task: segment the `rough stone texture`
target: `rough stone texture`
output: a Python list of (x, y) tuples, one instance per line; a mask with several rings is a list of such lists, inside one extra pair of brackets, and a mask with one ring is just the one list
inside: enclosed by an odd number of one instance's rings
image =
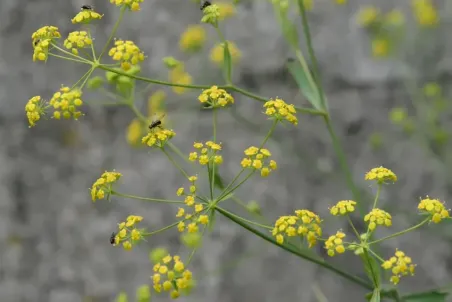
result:
[[(148, 261), (148, 249), (163, 244), (174, 253), (185, 255), (189, 252), (179, 245), (178, 234), (171, 232), (151, 238), (139, 248), (129, 253), (110, 247), (108, 239), (117, 222), (134, 213), (144, 216), (146, 228), (157, 229), (174, 221), (175, 208), (114, 198), (112, 202), (91, 203), (87, 189), (102, 171), (114, 168), (124, 174), (120, 190), (138, 195), (173, 198), (183, 179), (160, 152), (131, 149), (125, 142), (125, 129), (133, 116), (126, 108), (89, 107), (80, 122), (41, 121), (37, 127), (28, 130), (24, 115), (24, 103), (33, 95), (49, 96), (62, 84), (72, 85), (84, 71), (81, 67), (51, 58), (47, 64), (32, 64), (30, 35), (38, 27), (48, 24), (59, 26), (63, 36), (75, 28), (69, 21), (83, 1), (63, 1), (1, 0), (0, 5), (0, 134), (2, 141), (0, 150), (0, 302), (44, 302), (111, 301), (117, 292), (124, 290), (132, 294), (137, 286), (149, 282), (151, 267)], [(446, 188), (445, 171), (441, 164), (426, 156), (416, 143), (403, 138), (388, 125), (386, 119), (390, 106), (409, 102), (408, 95), (401, 82), (404, 72), (397, 62), (373, 60), (368, 54), (368, 39), (353, 19), (360, 4), (379, 3), (384, 10), (392, 8), (394, 1), (349, 0), (348, 6), (338, 7), (326, 0), (318, 0), (311, 16), (315, 48), (318, 53), (335, 126), (342, 141), (357, 183), (370, 193), (372, 189), (362, 179), (364, 172), (376, 165), (388, 165), (396, 171), (402, 181), (382, 192), (383, 202), (396, 208), (394, 230), (409, 226), (406, 213), (414, 212), (417, 197), (427, 194), (447, 200), (450, 195)], [(193, 263), (193, 271), (198, 274), (198, 289), (184, 301), (315, 301), (312, 288), (317, 285), (330, 301), (362, 301), (365, 291), (343, 279), (267, 244), (223, 218), (219, 217), (214, 231), (207, 236)], [(326, 217), (328, 207), (338, 200), (350, 198), (327, 132), (320, 118), (301, 116), (298, 129), (278, 127), (275, 136), (268, 144), (280, 166), (279, 174), (267, 179), (254, 179), (240, 190), (239, 197), (245, 200), (257, 200), (272, 219), (298, 208), (309, 208)], [(243, 54), (243, 59), (234, 76), (235, 82), (256, 93), (270, 97), (279, 96), (298, 104), (302, 103), (293, 82), (283, 67), (285, 59), (291, 54), (281, 35), (268, 1), (244, 1), (234, 21), (226, 24), (225, 35), (237, 43)], [(150, 77), (167, 78), (161, 59), (169, 54), (186, 60), (187, 68), (199, 84), (219, 80), (219, 74), (205, 59), (213, 42), (209, 43), (205, 54), (188, 59), (177, 51), (178, 36), (186, 25), (199, 22), (200, 12), (190, 1), (172, 0), (146, 0), (140, 13), (127, 16), (116, 37), (134, 40), (148, 55), (144, 73)], [(417, 233), (385, 243), (385, 254), (391, 253), (395, 247), (402, 247), (419, 264), (417, 275), (402, 284), (403, 291), (420, 290), (446, 284), (450, 277), (450, 244), (426, 231)], [(237, 112), (252, 120), (254, 127), (235, 119), (227, 112), (220, 112), (218, 137), (224, 142), (224, 177), (229, 180), (237, 172), (243, 148), (262, 141), (269, 124), (261, 114), (261, 104), (236, 94)], [(168, 115), (178, 135), (173, 142), (187, 153), (193, 141), (210, 139), (211, 114), (196, 110), (195, 93), (169, 99), (175, 110)], [(443, 29), (435, 32), (419, 51), (414, 63), (421, 61), (426, 78), (440, 77), (447, 85), (452, 66), (450, 30)], [(105, 0), (92, 3), (105, 15), (95, 30), (98, 45), (102, 45), (116, 20), (119, 11)], [(375, 129), (387, 133), (386, 150), (375, 152), (368, 147), (367, 138)], [(340, 260), (332, 259), (352, 272), (361, 273), (360, 266), (353, 257), (345, 256)], [(226, 271), (205, 275), (241, 256), (246, 257), (240, 264)], [(328, 225), (327, 234), (344, 225), (333, 219)], [(346, 136), (352, 126), (358, 129), (356, 134)], [(433, 48), (440, 55), (427, 56)], [(437, 5), (446, 7), (445, 1), (437, 1)], [(209, 34), (214, 42), (215, 37), (213, 29)], [(409, 12), (407, 0), (402, 6)]]

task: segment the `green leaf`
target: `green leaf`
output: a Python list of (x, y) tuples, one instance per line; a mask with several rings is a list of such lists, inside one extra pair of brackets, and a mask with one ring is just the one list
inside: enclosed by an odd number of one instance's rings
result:
[(288, 19), (285, 13), (281, 12), (280, 19), (282, 30), (283, 33), (287, 42), (289, 42), (291, 46), (297, 49), (298, 49), (299, 45), (298, 32), (296, 27), (292, 21)]
[(223, 52), (224, 50), (223, 57), (223, 69), (225, 74), (225, 78), (227, 83), (231, 83), (232, 71), (232, 58), (229, 49), (229, 44), (226, 40), (224, 43)]
[(219, 175), (218, 170), (219, 167), (217, 165), (215, 168), (214, 181), (214, 183), (215, 187), (219, 188), (221, 190), (225, 189), (224, 181), (223, 180), (221, 176)]
[(216, 212), (215, 210), (211, 210), (209, 214), (209, 218), (208, 227), (209, 231), (212, 231), (214, 227), (216, 220)]
[(374, 257), (370, 255), (366, 249), (364, 249), (362, 254), (360, 255), (363, 261), (365, 270), (367, 275), (372, 282), (375, 287), (376, 288), (380, 288), (381, 282), (381, 272), (380, 274), (381, 269)]
[(370, 302), (380, 302), (380, 291), (377, 287), (376, 289), (374, 289), (372, 296), (370, 300)]
[(325, 111), (321, 103), (320, 95), (317, 89), (312, 87), (309, 82), (307, 76), (299, 62), (294, 60), (288, 60), (287, 65), (289, 71), (296, 81), (301, 92), (306, 98), (314, 108), (320, 111)]
[(434, 290), (432, 291), (418, 294), (408, 295), (404, 297), (403, 296), (403, 301), (408, 302), (445, 302), (447, 297), (450, 293)]

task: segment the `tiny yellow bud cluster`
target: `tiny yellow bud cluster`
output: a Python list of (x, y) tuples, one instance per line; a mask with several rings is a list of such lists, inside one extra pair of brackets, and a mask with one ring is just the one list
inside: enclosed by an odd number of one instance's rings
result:
[(153, 270), (155, 272), (152, 277), (154, 290), (158, 293), (161, 293), (163, 289), (163, 291), (171, 291), (170, 297), (174, 299), (179, 298), (181, 289), (187, 289), (192, 281), (192, 273), (187, 269), (185, 269), (185, 265), (181, 260), (179, 256), (176, 255), (172, 257), (172, 256), (168, 254), (158, 263), (154, 265)]
[(440, 222), (444, 219), (446, 219), (450, 217), (449, 212), (450, 211), (445, 208), (444, 203), (443, 203), (437, 199), (429, 199), (428, 197), (425, 199), (421, 200), (419, 204), (418, 205), (418, 209), (419, 209), (421, 213), (427, 214), (431, 216), (431, 221), (435, 223), (439, 223)]
[(364, 27), (368, 27), (377, 22), (378, 22), (381, 16), (380, 10), (374, 6), (365, 6), (364, 5), (358, 13), (357, 18), (358, 25), (359, 24)]
[[(210, 60), (214, 63), (221, 67), (224, 63), (224, 51), (225, 43), (218, 43), (211, 49), (210, 54)], [(237, 46), (234, 42), (228, 41), (227, 42), (228, 48), (230, 55), (231, 59), (231, 63), (233, 64), (237, 63), (240, 59), (241, 57), (241, 53)]]
[(236, 14), (236, 10), (235, 6), (231, 3), (227, 2), (218, 2), (217, 5), (218, 5), (220, 14), (218, 18), (219, 21), (222, 21), (235, 15)]
[(151, 147), (155, 146), (159, 148), (163, 148), (168, 141), (176, 135), (176, 133), (172, 130), (166, 129), (154, 128), (144, 137), (142, 139), (142, 143), (147, 145)]
[(392, 273), (390, 280), (390, 282), (394, 284), (398, 284), (402, 276), (407, 276), (409, 273), (412, 277), (414, 275), (415, 267), (416, 265), (412, 264), (412, 260), (410, 257), (406, 256), (404, 252), (396, 250), (395, 255), (388, 260), (386, 260), (381, 266), (386, 270), (391, 269)]
[(122, 6), (124, 5), (132, 11), (138, 11), (141, 9), (140, 4), (145, 0), (110, 0), (110, 3), (114, 4), (117, 6)]
[(390, 214), (383, 210), (376, 208), (374, 208), (371, 212), (365, 215), (364, 220), (366, 222), (369, 224), (369, 230), (372, 231), (379, 225), (389, 227), (392, 225), (392, 218)]
[(220, 10), (219, 6), (215, 4), (211, 4), (203, 9), (203, 16), (201, 20), (202, 23), (206, 23), (211, 24), (215, 27), (217, 27), (220, 16)]
[(55, 92), (49, 103), (55, 110), (53, 116), (56, 119), (61, 119), (61, 117), (67, 119), (74, 118), (76, 121), (83, 113), (77, 109), (84, 103), (81, 99), (82, 91), (77, 89), (72, 89), (68, 87), (63, 87), (57, 92)]
[(322, 230), (320, 226), (321, 222), (319, 216), (312, 212), (308, 210), (296, 210), (295, 215), (287, 216), (281, 216), (275, 223), (274, 227), (272, 231), (272, 235), (276, 238), (277, 243), (283, 244), (285, 236), (292, 237), (299, 236), (307, 239), (309, 248), (315, 245), (318, 237), (322, 236)]
[(434, 26), (438, 24), (439, 18), (438, 14), (431, 0), (412, 0), (412, 6), (414, 15), (416, 19), (416, 20), (420, 26), (430, 27)]
[(205, 144), (198, 142), (194, 142), (194, 148), (200, 150), (200, 153), (196, 152), (191, 152), (189, 155), (189, 160), (193, 162), (198, 161), (200, 165), (206, 165), (213, 162), (218, 165), (222, 164), (223, 160), (222, 156), (217, 154), (217, 152), (221, 151), (221, 145), (208, 140)]
[(228, 93), (223, 89), (221, 89), (216, 86), (212, 86), (211, 88), (203, 90), (203, 92), (199, 95), (198, 99), (201, 103), (206, 104), (211, 108), (222, 107), (223, 107), (229, 104), (233, 104), (234, 102), (234, 98)]
[(186, 29), (181, 35), (179, 42), (179, 46), (182, 51), (187, 52), (196, 52), (200, 50), (203, 46), (206, 40), (206, 32), (203, 26), (197, 25), (189, 25)]
[(343, 232), (339, 231), (336, 234), (331, 236), (326, 240), (325, 245), (325, 249), (327, 250), (327, 254), (331, 257), (333, 257), (336, 253), (340, 254), (345, 252), (345, 248), (343, 244), (343, 239), (346, 236)]
[(144, 61), (145, 57), (144, 54), (137, 45), (134, 44), (134, 42), (127, 40), (128, 41), (121, 40), (117, 40), (114, 45), (116, 45), (109, 50), (109, 57), (110, 55), (114, 61), (120, 61), (122, 69), (126, 71), (130, 69), (132, 65), (136, 65), (140, 62)]
[(251, 146), (244, 151), (246, 157), (242, 159), (241, 164), (243, 168), (252, 168), (261, 171), (261, 176), (266, 177), (273, 171), (277, 169), (277, 165), (276, 161), (272, 160), (268, 161), (268, 164), (266, 161), (271, 155), (270, 151), (266, 149), (260, 149), (254, 146)]
[(88, 24), (93, 20), (99, 20), (104, 16), (92, 10), (84, 9), (83, 10), (78, 13), (77, 13), (75, 17), (71, 19), (71, 22), (74, 24), (80, 24), (80, 23), (84, 24)]
[[(168, 76), (169, 80), (174, 84), (189, 85), (192, 83), (192, 79), (191, 75), (187, 72), (185, 70), (184, 64), (180, 63), (169, 71)], [(176, 94), (183, 94), (188, 89), (185, 87), (181, 87), (173, 86), (172, 89)]]
[(143, 220), (142, 216), (131, 215), (127, 217), (126, 221), (118, 224), (118, 231), (114, 239), (114, 244), (115, 246), (122, 242), (122, 245), (125, 250), (130, 251), (132, 247), (143, 239), (143, 235), (144, 229), (139, 229), (135, 228), (135, 225)]
[(43, 61), (47, 60), (50, 45), (54, 39), (62, 38), (59, 32), (57, 27), (53, 26), (44, 26), (32, 34), (32, 43), (34, 51), (33, 54), (33, 61)]
[(41, 116), (45, 114), (45, 103), (40, 96), (33, 96), (27, 103), (25, 107), (25, 109), (27, 117), (29, 123), (29, 127), (32, 127), (36, 125), (36, 122), (40, 120)]
[(64, 46), (72, 52), (73, 54), (78, 55), (78, 49), (80, 49), (88, 47), (92, 44), (92, 39), (91, 39), (86, 31), (75, 31), (70, 33), (69, 33), (68, 37), (64, 42)]
[(188, 194), (185, 193), (185, 189), (183, 187), (179, 188), (176, 192), (177, 196), (185, 196), (184, 202), (186, 206), (193, 209), (193, 212), (187, 214), (185, 208), (178, 208), (178, 211), (175, 217), (179, 218), (183, 217), (184, 220), (180, 221), (177, 227), (179, 232), (183, 232), (185, 229), (189, 233), (197, 233), (199, 229), (198, 224), (207, 225), (209, 221), (208, 215), (200, 215), (205, 210), (203, 203), (196, 203), (196, 194), (197, 188), (196, 186), (197, 176), (192, 176), (188, 179), (191, 183)]
[(92, 200), (93, 202), (99, 199), (99, 200), (104, 198), (107, 193), (107, 199), (111, 193), (112, 189), (112, 185), (119, 180), (122, 175), (121, 173), (115, 171), (111, 172), (106, 171), (102, 174), (100, 178), (96, 180), (92, 186), (91, 190), (91, 194)]
[(296, 116), (296, 110), (293, 104), (287, 104), (287, 103), (281, 99), (277, 98), (277, 99), (268, 101), (264, 104), (264, 108), (266, 108), (265, 114), (276, 119), (280, 121), (286, 120), (294, 125), (298, 125), (298, 120)]
[(375, 180), (380, 184), (388, 182), (396, 182), (397, 180), (397, 176), (389, 169), (388, 169), (381, 166), (380, 167), (374, 168), (367, 172), (365, 176), (365, 180)]
[(330, 212), (333, 216), (346, 215), (355, 211), (355, 208), (356, 202), (352, 200), (344, 200), (340, 201), (330, 209)]

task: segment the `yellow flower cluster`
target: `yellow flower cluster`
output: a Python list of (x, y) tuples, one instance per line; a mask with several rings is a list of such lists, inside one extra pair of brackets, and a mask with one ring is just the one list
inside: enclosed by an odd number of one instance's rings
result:
[(380, 17), (380, 10), (377, 8), (373, 6), (365, 6), (360, 9), (360, 10), (357, 16), (357, 22), (362, 26), (367, 27), (377, 22)]
[(242, 159), (241, 164), (242, 168), (253, 168), (261, 171), (261, 177), (265, 177), (269, 175), (271, 171), (277, 170), (277, 164), (275, 160), (270, 160), (267, 165), (266, 161), (271, 155), (270, 151), (262, 148), (260, 149), (254, 146), (252, 146), (243, 151), (246, 157)]
[(113, 46), (109, 51), (109, 56), (111, 56), (113, 60), (121, 62), (121, 68), (127, 71), (133, 66), (131, 65), (136, 65), (140, 62), (144, 61), (145, 57), (143, 52), (141, 51), (139, 47), (135, 45), (133, 41), (116, 40), (114, 48)]
[[(210, 59), (211, 61), (221, 67), (224, 63), (224, 51), (225, 43), (218, 43), (211, 49), (210, 54)], [(231, 63), (233, 64), (237, 63), (240, 59), (241, 57), (241, 53), (236, 44), (230, 41), (227, 41), (228, 48), (230, 55), (231, 59)]]
[(189, 25), (186, 29), (182, 34), (179, 41), (179, 45), (181, 50), (185, 52), (196, 52), (200, 50), (203, 46), (206, 40), (206, 32), (203, 26), (197, 25)]
[(77, 89), (72, 90), (68, 87), (61, 87), (59, 92), (55, 92), (49, 103), (55, 110), (53, 116), (55, 119), (59, 119), (62, 117), (68, 119), (72, 117), (76, 120), (82, 115), (82, 112), (77, 109), (83, 104), (82, 99), (81, 101), (82, 91)]
[(189, 288), (191, 284), (192, 280), (192, 273), (187, 269), (185, 269), (185, 265), (181, 260), (179, 256), (176, 255), (172, 257), (172, 256), (168, 254), (158, 263), (154, 265), (153, 270), (155, 272), (152, 277), (154, 290), (158, 293), (162, 291), (171, 291), (170, 297), (174, 299), (178, 298), (180, 295), (180, 290)]
[(443, 203), (437, 199), (429, 199), (428, 197), (425, 199), (421, 200), (419, 204), (418, 205), (418, 209), (423, 213), (427, 213), (425, 214), (431, 215), (431, 219), (434, 223), (438, 223), (442, 221), (444, 219), (446, 219), (450, 217), (449, 212), (445, 207)]
[(33, 96), (27, 103), (25, 107), (25, 109), (27, 117), (29, 123), (29, 127), (32, 127), (36, 125), (36, 122), (40, 120), (41, 116), (45, 114), (45, 103), (40, 96)]
[(92, 43), (92, 39), (91, 39), (86, 31), (75, 31), (70, 33), (69, 32), (68, 38), (64, 41), (64, 45), (66, 48), (71, 50), (73, 54), (78, 55), (78, 49), (83, 49), (81, 48), (89, 47)]
[(235, 15), (236, 14), (236, 10), (235, 6), (231, 3), (227, 2), (217, 2), (216, 5), (218, 5), (220, 14), (218, 20), (221, 21), (222, 21)]
[(75, 24), (81, 23), (86, 24), (90, 23), (93, 20), (99, 20), (104, 16), (90, 9), (82, 9), (81, 13), (80, 11), (71, 21), (74, 25)]
[(123, 248), (128, 251), (130, 251), (134, 245), (143, 239), (143, 229), (138, 229), (134, 226), (143, 220), (142, 216), (131, 215), (127, 217), (126, 221), (118, 224), (118, 231), (115, 235), (114, 240), (114, 245), (117, 245), (122, 242)]
[(193, 146), (200, 151), (199, 155), (197, 151), (189, 153), (189, 160), (193, 162), (198, 161), (200, 165), (206, 165), (213, 161), (214, 163), (220, 165), (223, 161), (222, 155), (217, 155), (217, 151), (221, 151), (221, 144), (218, 144), (211, 141), (208, 141), (204, 144), (200, 142), (195, 142)]
[(401, 277), (409, 274), (412, 276), (414, 275), (415, 267), (416, 265), (412, 264), (412, 260), (410, 257), (406, 256), (404, 252), (396, 250), (395, 254), (396, 255), (387, 260), (381, 266), (386, 270), (391, 269), (392, 273), (390, 280), (395, 285), (399, 283)]
[[(175, 84), (189, 85), (192, 83), (192, 79), (191, 75), (187, 72), (185, 70), (185, 66), (181, 63), (180, 63), (169, 71), (169, 81)], [(188, 88), (182, 87), (173, 86), (172, 89), (176, 94), (183, 94), (187, 89)]]
[(369, 230), (372, 231), (379, 225), (390, 227), (392, 224), (392, 218), (390, 214), (383, 210), (376, 208), (369, 213), (365, 215), (364, 220), (365, 222), (369, 223)]
[(413, 11), (415, 18), (419, 25), (427, 27), (429, 27), (437, 25), (439, 21), (439, 17), (437, 12), (431, 0), (412, 0), (412, 5)]
[(287, 216), (283, 216), (278, 219), (275, 223), (275, 225), (272, 231), (272, 235), (276, 238), (277, 243), (283, 244), (285, 236), (292, 237), (299, 236), (306, 239), (310, 248), (315, 245), (318, 237), (322, 236), (322, 230), (320, 226), (321, 221), (318, 215), (308, 210), (296, 210), (295, 215)]
[(217, 27), (220, 16), (220, 10), (219, 6), (215, 4), (211, 4), (203, 9), (203, 16), (201, 20), (202, 23), (207, 23), (211, 24), (215, 27)]
[(52, 41), (61, 37), (57, 27), (53, 26), (46, 26), (42, 27), (32, 34), (32, 43), (34, 51), (33, 52), (33, 61), (43, 61), (47, 60), (48, 55), (49, 47)]
[(345, 252), (345, 248), (343, 244), (343, 239), (346, 235), (342, 232), (338, 231), (336, 234), (331, 236), (326, 240), (325, 245), (325, 249), (327, 250), (327, 254), (331, 257), (333, 257), (336, 253), (340, 254)]
[(127, 142), (131, 145), (136, 147), (145, 133), (146, 129), (146, 124), (139, 119), (135, 117), (130, 123), (127, 128), (126, 137)]
[(380, 184), (390, 181), (392, 182), (396, 182), (397, 180), (397, 176), (389, 169), (388, 169), (381, 166), (380, 167), (374, 168), (367, 172), (365, 176), (365, 180), (375, 180)]
[(396, 9), (394, 9), (390, 11), (384, 16), (384, 23), (389, 25), (392, 26), (399, 26), (405, 23), (405, 17), (401, 11)]
[(330, 213), (334, 216), (342, 215), (346, 215), (355, 211), (355, 208), (356, 202), (352, 200), (343, 200), (341, 201), (340, 201), (330, 209)]
[(385, 57), (389, 54), (390, 48), (390, 41), (386, 38), (378, 37), (372, 40), (372, 54), (373, 56), (378, 58)]
[(288, 104), (284, 101), (281, 99), (276, 98), (278, 99), (268, 101), (264, 104), (264, 108), (266, 108), (265, 114), (268, 116), (273, 117), (278, 120), (281, 121), (286, 120), (291, 123), (295, 125), (299, 124), (298, 123), (298, 120), (296, 116), (295, 117), (296, 111), (294, 105), (290, 104)]
[(234, 98), (228, 93), (223, 89), (221, 89), (216, 86), (212, 86), (211, 88), (206, 89), (199, 95), (198, 99), (201, 103), (206, 104), (211, 108), (219, 107), (223, 107), (229, 104), (233, 104), (234, 102)]
[[(188, 179), (191, 183), (188, 194), (185, 193), (185, 189), (182, 187), (178, 189), (176, 194), (179, 196), (185, 196), (184, 202), (189, 208), (193, 208), (193, 213), (187, 214), (184, 208), (179, 208), (176, 217), (179, 218), (184, 217), (184, 220), (179, 222), (177, 227), (179, 232), (182, 232), (186, 229), (188, 233), (195, 233), (199, 231), (198, 224), (207, 225), (209, 221), (208, 215), (200, 215), (200, 213), (204, 211), (204, 205), (200, 203), (196, 203), (196, 192), (197, 188), (196, 186), (197, 176), (192, 176)], [(185, 223), (188, 219), (189, 223)]]
[(177, 134), (172, 130), (166, 129), (154, 128), (144, 137), (142, 139), (142, 143), (147, 145), (150, 147), (155, 146), (159, 148), (163, 148), (166, 143)]
[(120, 6), (124, 5), (128, 7), (131, 11), (138, 11), (141, 9), (140, 4), (145, 0), (110, 0), (110, 3), (117, 5), (115, 6)]
[(99, 199), (99, 200), (104, 198), (106, 193), (107, 195), (107, 199), (111, 193), (112, 189), (112, 185), (117, 181), (119, 180), (122, 175), (121, 173), (115, 171), (111, 172), (105, 171), (101, 176), (101, 177), (96, 180), (92, 186), (91, 190), (91, 194), (92, 200), (93, 202)]

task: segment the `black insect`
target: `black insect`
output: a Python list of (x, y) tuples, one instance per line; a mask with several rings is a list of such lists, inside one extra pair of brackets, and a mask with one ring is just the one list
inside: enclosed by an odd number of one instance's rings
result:
[(37, 46), (40, 41), (40, 39), (38, 39), (34, 41), (33, 44), (35, 47)]
[(206, 7), (207, 7), (211, 5), (211, 2), (207, 1), (205, 1), (201, 6), (200, 8), (202, 12)]
[(158, 119), (150, 123), (149, 128), (150, 130), (154, 129), (158, 127), (161, 128), (162, 122), (163, 117), (164, 119), (165, 114), (162, 114)]
[(116, 233), (114, 232), (113, 231), (110, 238), (110, 242), (112, 245), (116, 245)]
[(93, 7), (90, 5), (82, 5), (81, 8), (81, 10), (93, 10)]

